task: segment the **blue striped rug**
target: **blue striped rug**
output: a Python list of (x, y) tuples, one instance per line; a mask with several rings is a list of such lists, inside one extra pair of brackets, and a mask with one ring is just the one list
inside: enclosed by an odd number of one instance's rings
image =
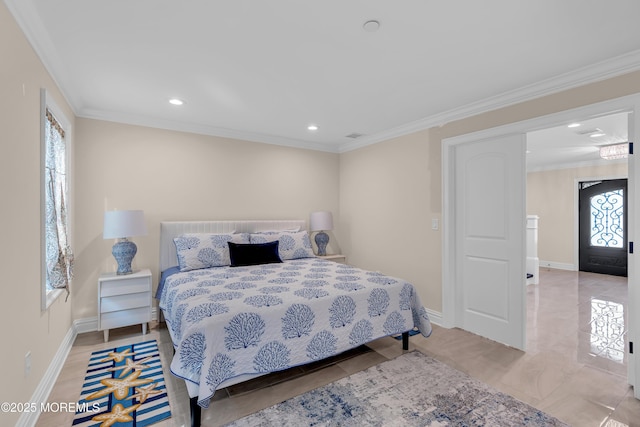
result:
[(157, 342), (154, 340), (103, 350), (92, 353), (78, 404), (78, 408), (72, 425), (84, 427), (106, 425), (121, 427), (143, 427), (171, 417), (168, 397)]

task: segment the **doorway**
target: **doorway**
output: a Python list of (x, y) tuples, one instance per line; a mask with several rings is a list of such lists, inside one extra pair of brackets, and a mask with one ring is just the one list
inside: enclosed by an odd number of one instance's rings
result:
[(589, 181), (579, 182), (579, 271), (590, 272), (627, 277), (627, 179), (613, 180)]
[[(460, 252), (458, 245), (462, 243), (459, 235), (462, 228), (458, 212), (460, 208), (456, 205), (457, 157), (457, 148), (462, 144), (497, 138), (507, 135), (519, 134), (524, 135), (529, 132), (569, 123), (577, 117), (592, 118), (619, 112), (629, 112), (629, 139), (634, 140), (640, 133), (640, 115), (633, 112), (640, 111), (640, 95), (633, 95), (587, 106), (472, 133), (443, 139), (442, 157), (443, 161), (443, 259), (442, 263), (443, 275), (443, 302), (442, 323), (444, 327), (459, 327), (464, 323), (460, 309), (463, 305), (465, 297), (464, 275), (460, 274), (461, 266), (457, 260), (457, 256)], [(640, 308), (640, 290), (629, 285), (629, 324), (628, 337), (630, 341), (640, 340), (639, 335), (634, 326), (637, 322), (634, 308)], [(640, 164), (636, 165), (635, 158), (631, 156), (628, 163), (629, 173), (628, 192), (629, 202), (632, 206), (640, 193), (640, 186), (634, 185), (637, 178), (636, 168), (640, 173)], [(628, 380), (631, 385), (640, 384), (640, 359), (629, 353)], [(640, 258), (629, 258), (628, 273), (629, 283), (633, 285), (640, 263)], [(635, 224), (640, 224), (640, 212), (631, 210), (629, 223), (631, 232), (629, 239), (633, 240)], [(524, 286), (525, 276), (508, 284), (510, 291), (516, 291), (515, 287)], [(525, 316), (526, 312), (520, 309), (527, 304), (509, 307), (514, 311), (513, 316)], [(512, 248), (519, 253), (523, 264), (525, 257), (525, 244)], [(635, 387), (634, 394), (636, 398), (640, 398), (640, 387)], [(522, 235), (523, 237), (526, 218), (522, 216)], [(504, 295), (494, 294), (494, 298), (504, 298)], [(485, 334), (486, 338), (495, 339), (489, 334)], [(526, 173), (523, 168), (522, 175)]]

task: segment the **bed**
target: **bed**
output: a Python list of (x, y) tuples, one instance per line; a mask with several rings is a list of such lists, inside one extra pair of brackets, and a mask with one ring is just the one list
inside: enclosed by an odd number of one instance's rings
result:
[(156, 296), (175, 349), (170, 372), (185, 380), (190, 398), (192, 426), (199, 426), (201, 409), (207, 407), (216, 390), (269, 373), (308, 363), (338, 354), (384, 336), (403, 334), (403, 348), (408, 349), (408, 332), (414, 330), (428, 337), (432, 329), (427, 313), (412, 285), (400, 279), (323, 259), (314, 255), (304, 220), (266, 221), (207, 221), (161, 222), (160, 259), (161, 278)]

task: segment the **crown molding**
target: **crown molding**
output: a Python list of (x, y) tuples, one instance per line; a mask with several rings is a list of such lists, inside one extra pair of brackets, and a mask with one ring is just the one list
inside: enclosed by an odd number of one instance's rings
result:
[(640, 70), (640, 50), (637, 50), (566, 73), (514, 90), (510, 91), (434, 115), (359, 139), (355, 142), (340, 145), (340, 152), (350, 151), (401, 136), (435, 127), (439, 127), (451, 122), (550, 95), (560, 92)]
[(52, 79), (59, 89), (66, 102), (76, 116), (80, 103), (80, 99), (71, 97), (73, 92), (69, 89), (70, 86), (65, 83), (65, 77), (68, 73), (64, 64), (61, 60), (57, 50), (44, 26), (36, 9), (31, 0), (4, 0), (4, 2), (31, 46)]
[(223, 128), (205, 125), (181, 122), (164, 119), (151, 118), (151, 117), (98, 110), (86, 109), (82, 109), (76, 117), (106, 121), (139, 126), (189, 133), (261, 143), (318, 151), (334, 153), (338, 153), (337, 147), (333, 145), (298, 140), (282, 137)]
[(156, 119), (128, 114), (82, 108), (82, 102), (79, 96), (72, 96), (71, 85), (66, 84), (68, 73), (39, 16), (32, 0), (4, 0), (9, 10), (76, 116), (122, 123), (214, 136), (335, 153), (347, 152), (388, 140), (480, 114), (502, 108), (635, 71), (640, 70), (640, 49), (612, 58), (517, 89), (411, 122), (351, 141), (335, 141), (328, 143), (317, 143), (205, 125)]

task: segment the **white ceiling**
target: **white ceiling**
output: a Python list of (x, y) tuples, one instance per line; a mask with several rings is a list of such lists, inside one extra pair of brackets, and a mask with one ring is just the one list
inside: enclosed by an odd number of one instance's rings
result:
[[(598, 147), (628, 142), (628, 113), (622, 112), (585, 120), (577, 120), (551, 128), (527, 133), (527, 171), (533, 171), (573, 166), (578, 166), (598, 164), (605, 164), (622, 160), (604, 160), (600, 158)], [(576, 127), (568, 127), (569, 124), (580, 124)], [(600, 137), (596, 134), (605, 134)]]
[[(640, 1), (634, 0), (486, 0), (482, 1), (388, 0), (268, 0), (179, 0), (4, 0), (78, 116), (337, 152), (344, 151), (575, 86), (640, 69)], [(365, 32), (362, 24), (371, 19), (381, 22), (377, 32)], [(186, 101), (180, 108), (167, 103), (174, 96)], [(312, 122), (320, 127), (313, 133), (305, 128)], [(354, 133), (365, 135), (355, 139), (345, 136)], [(572, 140), (581, 150), (588, 146)]]

